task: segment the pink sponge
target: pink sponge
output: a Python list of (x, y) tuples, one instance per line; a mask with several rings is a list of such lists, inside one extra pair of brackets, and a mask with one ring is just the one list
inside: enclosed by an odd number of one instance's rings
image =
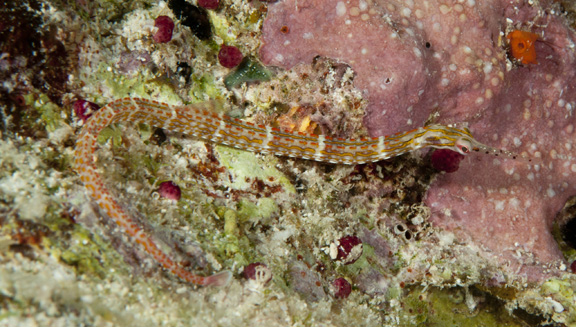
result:
[[(547, 1), (533, 6), (525, 2), (504, 0), (474, 1), (439, 0), (421, 1), (376, 1), (287, 0), (270, 5), (264, 26), (260, 54), (264, 63), (289, 69), (299, 63), (311, 63), (315, 56), (329, 57), (349, 64), (355, 72), (354, 85), (363, 91), (368, 102), (364, 123), (371, 136), (388, 135), (422, 126), (433, 113), (438, 124), (467, 123), (472, 133), (480, 142), (535, 158), (540, 161), (515, 160), (474, 153), (462, 160), (456, 173), (440, 175), (427, 192), (425, 202), (432, 210), (431, 220), (436, 225), (455, 232), (458, 237), (485, 248), (484, 255), (533, 280), (547, 278), (549, 271), (544, 264), (557, 263), (563, 259), (549, 230), (554, 218), (569, 196), (576, 194), (576, 57), (572, 44), (576, 43), (576, 35), (561, 16), (547, 15), (545, 26), (538, 27), (529, 21), (543, 12), (551, 12)], [(533, 32), (543, 36), (546, 43), (535, 42), (539, 65), (507, 69), (506, 48), (499, 43), (499, 37), (508, 23), (517, 26), (535, 26)]]

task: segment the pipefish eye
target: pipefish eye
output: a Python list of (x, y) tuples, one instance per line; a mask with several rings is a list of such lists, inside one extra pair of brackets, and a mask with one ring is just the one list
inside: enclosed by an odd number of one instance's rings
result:
[(464, 155), (470, 153), (471, 149), (472, 149), (472, 145), (470, 141), (466, 139), (460, 138), (455, 143), (455, 144), (457, 151), (458, 152)]

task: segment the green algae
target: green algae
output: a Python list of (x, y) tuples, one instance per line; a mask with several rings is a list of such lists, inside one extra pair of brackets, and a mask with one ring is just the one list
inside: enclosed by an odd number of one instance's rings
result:
[(484, 296), (477, 292), (459, 287), (442, 289), (435, 287), (424, 289), (420, 287), (414, 286), (403, 290), (404, 294), (400, 299), (402, 311), (399, 315), (401, 326), (443, 326), (447, 327), (474, 326), (493, 327), (500, 326), (524, 326), (507, 312), (501, 302)]
[(190, 89), (188, 93), (192, 100), (192, 102), (202, 102), (207, 100), (205, 99), (210, 99), (217, 100), (222, 98), (223, 96), (221, 89), (216, 86), (216, 82), (213, 76), (206, 74), (203, 75), (199, 76), (194, 75), (192, 79), (193, 79), (192, 87)]
[(224, 83), (228, 89), (232, 89), (249, 82), (266, 81), (270, 80), (272, 76), (271, 72), (254, 59), (246, 57), (236, 69), (236, 70), (225, 77)]
[(213, 28), (213, 32), (216, 36), (221, 38), (224, 43), (229, 45), (233, 43), (236, 39), (239, 32), (238, 28), (230, 23), (226, 17), (218, 14), (214, 11), (207, 11)]
[(363, 244), (363, 250), (362, 254), (354, 263), (347, 265), (343, 265), (340, 270), (347, 275), (351, 276), (355, 276), (360, 274), (364, 270), (375, 266), (370, 262), (377, 262), (378, 258), (375, 257), (374, 252), (374, 248), (367, 244)]
[(249, 221), (253, 222), (258, 221), (266, 221), (271, 218), (273, 214), (279, 210), (277, 203), (271, 198), (260, 198), (255, 203), (251, 201), (245, 199), (241, 199), (238, 204), (238, 211), (239, 221), (243, 223)]
[(576, 281), (567, 277), (566, 279), (551, 279), (545, 282), (540, 288), (540, 294), (545, 297), (549, 297), (548, 301), (552, 300), (562, 305), (562, 312), (557, 312), (557, 308), (552, 307), (552, 312), (556, 311), (556, 314), (563, 317), (561, 321), (565, 323), (576, 324), (576, 313), (571, 309), (576, 301)]
[(62, 109), (58, 106), (50, 101), (47, 96), (41, 94), (40, 99), (34, 102), (34, 106), (39, 112), (48, 132), (53, 132), (59, 128), (63, 122), (62, 113)]
[(237, 189), (242, 190), (250, 189), (251, 183), (246, 180), (259, 179), (265, 181), (272, 178), (283, 187), (285, 193), (295, 193), (295, 188), (285, 176), (273, 166), (277, 163), (278, 159), (274, 157), (269, 157), (265, 160), (261, 159), (255, 154), (245, 151), (225, 146), (217, 146), (216, 149), (218, 152), (221, 164), (229, 169), (236, 176), (227, 186)]
[(236, 214), (235, 211), (230, 209), (226, 208), (221, 216), (224, 220), (225, 221), (224, 226), (224, 231), (227, 235), (231, 235), (238, 236), (240, 232), (238, 226), (238, 219)]
[(114, 147), (119, 147), (122, 143), (122, 128), (117, 124), (111, 125), (104, 128), (97, 137), (97, 142), (101, 145), (103, 145), (110, 141)]
[(78, 273), (84, 275), (94, 275), (100, 278), (105, 278), (112, 267), (119, 273), (122, 269), (124, 274), (128, 271), (116, 252), (110, 245), (110, 244), (82, 227), (75, 225), (68, 238), (66, 238), (66, 242), (58, 242), (58, 245), (54, 244), (51, 248), (53, 249), (52, 254), (59, 257), (62, 261), (71, 266), (75, 267)]

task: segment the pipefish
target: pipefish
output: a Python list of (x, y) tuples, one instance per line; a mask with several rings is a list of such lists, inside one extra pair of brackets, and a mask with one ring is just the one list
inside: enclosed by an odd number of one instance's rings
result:
[(473, 151), (485, 151), (486, 153), (503, 154), (514, 157), (511, 153), (489, 147), (475, 140), (469, 130), (435, 124), (392, 135), (371, 138), (351, 139), (332, 138), (328, 136), (293, 132), (247, 122), (210, 111), (210, 104), (181, 106), (176, 106), (140, 98), (123, 98), (112, 102), (97, 111), (88, 120), (78, 136), (75, 148), (73, 165), (88, 193), (115, 223), (121, 227), (125, 232), (161, 265), (184, 280), (195, 284), (221, 286), (227, 284), (231, 277), (231, 272), (225, 271), (206, 277), (197, 275), (185, 269), (159, 247), (156, 243), (119, 204), (106, 187), (96, 169), (95, 156), (98, 135), (108, 125), (119, 122), (143, 123), (168, 130), (193, 135), (203, 140), (251, 151), (339, 164), (353, 165), (384, 160), (409, 152), (424, 148), (438, 148), (449, 149), (465, 155)]

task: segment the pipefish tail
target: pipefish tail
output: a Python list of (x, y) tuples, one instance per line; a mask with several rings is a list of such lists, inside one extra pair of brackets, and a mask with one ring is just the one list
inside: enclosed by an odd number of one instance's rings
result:
[(88, 193), (108, 215), (119, 226), (137, 243), (158, 262), (165, 268), (184, 280), (195, 284), (221, 286), (229, 282), (231, 274), (228, 270), (206, 277), (196, 275), (180, 266), (171, 256), (163, 251), (156, 243), (119, 204), (105, 186), (95, 166), (95, 153), (97, 146), (97, 137), (104, 128), (113, 123), (122, 122), (143, 123), (169, 130), (193, 135), (206, 141), (222, 144), (250, 151), (348, 165), (379, 161), (427, 147), (444, 148), (466, 154), (472, 151), (502, 152), (477, 142), (467, 129), (461, 129), (440, 125), (432, 125), (393, 135), (373, 138), (351, 139), (331, 138), (327, 136), (291, 132), (267, 126), (254, 124), (224, 115), (211, 112), (208, 105), (174, 106), (150, 100), (138, 98), (123, 98), (110, 103), (96, 112), (88, 120), (78, 136), (75, 148), (73, 165)]

